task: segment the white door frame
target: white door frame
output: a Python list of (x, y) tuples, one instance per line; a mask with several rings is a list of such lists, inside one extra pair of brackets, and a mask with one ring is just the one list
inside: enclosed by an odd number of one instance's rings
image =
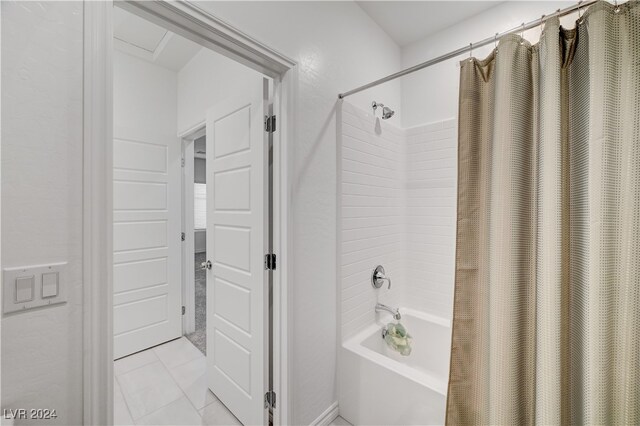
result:
[[(113, 347), (112, 242), (113, 236), (112, 197), (112, 119), (113, 22), (112, 13), (113, 1), (84, 1), (84, 72), (83, 241), (84, 313), (83, 406), (85, 424), (113, 424)], [(296, 62), (241, 32), (200, 8), (186, 1), (177, 2), (163, 1), (118, 1), (117, 5), (145, 18), (191, 40), (239, 62), (274, 79), (274, 110), (277, 115), (278, 128), (274, 135), (274, 197), (273, 202), (274, 250), (278, 258), (278, 266), (273, 275), (274, 282), (273, 355), (274, 365), (273, 388), (277, 395), (277, 404), (274, 413), (274, 425), (285, 425), (291, 423), (290, 384), (291, 380), (290, 357), (290, 288), (288, 280), (292, 267), (291, 233), (292, 147), (294, 132), (294, 102), (297, 83), (297, 66)]]

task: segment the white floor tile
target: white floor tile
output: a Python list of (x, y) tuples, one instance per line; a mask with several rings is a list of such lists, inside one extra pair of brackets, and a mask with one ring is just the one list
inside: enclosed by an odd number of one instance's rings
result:
[(158, 358), (153, 349), (149, 349), (123, 358), (122, 358), (114, 362), (114, 374), (117, 376), (128, 372), (153, 362), (158, 361)]
[(122, 426), (135, 425), (127, 406), (120, 388), (116, 380), (114, 386), (114, 425), (118, 426)]
[(206, 382), (206, 377), (204, 376), (197, 380), (198, 381), (188, 388), (184, 390), (186, 395), (194, 406), (198, 409), (203, 408), (219, 400), (208, 388)]
[(183, 337), (181, 338), (161, 345), (154, 348), (155, 353), (166, 366), (168, 368), (173, 368), (199, 358), (204, 358), (204, 356), (190, 341)]
[(215, 401), (204, 408), (200, 412), (202, 419), (202, 425), (213, 426), (229, 426), (236, 425), (243, 426), (234, 415), (219, 401)]
[(161, 362), (157, 361), (134, 370), (119, 376), (118, 379), (122, 392), (134, 421), (157, 410), (178, 399), (184, 395), (167, 370)]
[(202, 357), (169, 369), (170, 374), (172, 375), (180, 387), (184, 389), (194, 383), (197, 379), (206, 374), (206, 358)]
[(206, 380), (206, 358), (202, 357), (181, 365), (169, 370), (170, 373), (194, 406), (198, 410), (218, 399), (209, 391)]
[(186, 397), (183, 397), (148, 415), (143, 417), (137, 421), (138, 425), (201, 425), (201, 417), (191, 404)]
[(206, 380), (206, 359), (198, 349), (185, 338), (182, 338), (114, 362), (114, 424), (119, 425), (143, 424), (166, 425), (188, 425), (197, 424), (217, 426), (242, 425), (233, 415), (215, 396), (208, 388)]

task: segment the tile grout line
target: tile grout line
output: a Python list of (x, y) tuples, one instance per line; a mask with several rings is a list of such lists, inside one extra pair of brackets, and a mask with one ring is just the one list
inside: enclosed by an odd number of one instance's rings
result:
[[(128, 409), (129, 409), (130, 415), (135, 424), (137, 425), (139, 420), (161, 409), (174, 402), (175, 400), (168, 403), (150, 412), (145, 414), (138, 418), (134, 418), (128, 405), (126, 397), (124, 398)], [(139, 369), (140, 368), (148, 366), (157, 362), (159, 362), (166, 371), (174, 383), (182, 393), (184, 393), (181, 387), (177, 384), (165, 365), (159, 358), (158, 360), (146, 364), (138, 368), (131, 370), (131, 372)], [(124, 390), (122, 392), (124, 397)], [(122, 385), (120, 389), (122, 390)], [(123, 373), (126, 374), (128, 373)]]
[(168, 368), (160, 358), (159, 361), (163, 367), (170, 377), (172, 381), (177, 387), (180, 391), (182, 395), (176, 399), (175, 399), (160, 407), (150, 412), (145, 414), (138, 419), (133, 419), (135, 424), (138, 425), (138, 421), (157, 412), (158, 411), (177, 401), (181, 398), (184, 397), (188, 399), (186, 395), (183, 390), (175, 380), (175, 379)]
[[(172, 374), (170, 369), (162, 359), (156, 352), (156, 348), (163, 345), (158, 345), (149, 349), (156, 357), (158, 359), (126, 372), (120, 375), (127, 374), (134, 371), (152, 364), (158, 361), (168, 374), (171, 379), (173, 383), (180, 391), (183, 397), (187, 398), (192, 406), (191, 402), (182, 388), (176, 381)], [(145, 414), (139, 418), (135, 419), (132, 414), (128, 404), (126, 398), (124, 398), (126, 406), (129, 411), (131, 417), (135, 424), (138, 424), (139, 420), (158, 411), (162, 409), (181, 398), (180, 397), (150, 412)], [(124, 397), (124, 392), (117, 375), (115, 377), (119, 384)], [(175, 366), (178, 367), (192, 361), (188, 361)], [(174, 341), (180, 340), (183, 336), (180, 338), (172, 340)], [(197, 409), (196, 411), (200, 417), (200, 415)]]
[[(157, 355), (154, 350), (154, 347), (133, 354), (128, 356), (133, 356), (138, 355), (147, 351), (149, 351), (153, 353), (156, 357), (156, 359), (152, 361), (145, 363), (144, 364), (127, 371), (120, 374), (116, 374), (114, 371), (114, 375), (116, 378), (118, 377), (129, 373), (137, 370), (160, 360), (160, 359)], [(127, 358), (128, 357), (124, 357), (114, 361), (114, 363), (123, 359)]]
[(133, 419), (133, 415), (129, 406), (129, 403), (127, 402), (127, 398), (125, 398), (124, 393), (124, 391), (120, 382), (117, 375), (114, 374), (114, 380), (116, 380), (118, 384), (122, 398), (125, 404), (125, 407), (129, 415), (129, 417), (133, 422), (135, 425), (135, 420)]
[[(215, 403), (215, 399), (207, 405), (205, 395), (205, 405), (200, 409), (196, 408), (192, 401), (189, 398), (185, 391), (176, 380), (172, 372), (172, 370), (162, 359), (155, 350), (163, 344), (147, 349), (153, 353), (156, 359), (142, 365), (120, 374), (114, 374), (114, 378), (118, 383), (125, 405), (130, 417), (137, 426), (138, 421), (146, 417), (155, 413), (182, 398), (186, 398), (190, 405), (196, 412), (199, 417), (202, 418), (200, 411)], [(148, 366), (157, 362), (161, 363), (160, 364), (169, 375), (174, 385), (180, 390), (181, 396), (154, 410), (144, 415), (137, 419), (134, 418), (126, 398), (124, 397), (125, 391), (122, 386), (119, 376), (127, 374)], [(197, 357), (174, 366), (176, 368), (197, 360)], [(172, 341), (173, 342), (180, 340), (183, 338), (198, 351), (200, 350), (182, 335), (181, 337)], [(201, 354), (202, 357), (206, 358), (205, 356)], [(206, 391), (209, 392), (208, 386)]]
[[(200, 410), (202, 410), (211, 404), (215, 402), (215, 400), (213, 401), (209, 404), (206, 403), (206, 399), (207, 397), (205, 395), (205, 405), (200, 409), (197, 408), (191, 400), (186, 393), (186, 391), (181, 387), (179, 383), (176, 382), (176, 383), (188, 401), (190, 405), (194, 408), (197, 414), (202, 418), (202, 413), (201, 415)], [(172, 373), (169, 369), (169, 373), (175, 381), (176, 381)], [(208, 385), (206, 388), (207, 392), (209, 392)], [(192, 362), (197, 360), (195, 359), (191, 361), (188, 362)], [(206, 375), (206, 368), (205, 370), (205, 377)], [(184, 364), (180, 364), (182, 365), (186, 364), (185, 362)]]
[[(195, 409), (195, 408), (186, 394), (184, 390), (177, 382), (172, 373), (171, 370), (162, 359), (155, 351), (158, 346), (153, 348), (155, 354), (158, 358), (170, 377), (173, 382), (178, 388), (181, 392), (182, 396), (188, 400), (190, 405)], [(180, 398), (175, 399), (177, 400), (172, 401), (165, 405), (152, 412), (147, 414), (148, 415), (152, 414), (180, 399)], [(192, 361), (188, 361), (181, 364), (175, 366), (174, 368), (181, 366)], [(175, 341), (180, 340), (185, 337), (183, 335), (181, 338), (173, 340)], [(196, 408), (196, 412), (200, 418), (201, 416)], [(189, 339), (184, 338), (187, 340)]]
[[(176, 385), (180, 390), (189, 403), (195, 410), (199, 417), (202, 418), (202, 416), (199, 409), (197, 409), (184, 390), (176, 380), (172, 373), (171, 369), (167, 366), (160, 356), (155, 352), (155, 346), (153, 349), (155, 354), (159, 359), (162, 364), (169, 374), (169, 375)], [(193, 359), (185, 362), (175, 366), (174, 368), (176, 368), (197, 360), (197, 358)], [(200, 350), (184, 336), (181, 337), (181, 338), (175, 340), (180, 340), (183, 338), (197, 350)], [(168, 404), (158, 409), (154, 411), (154, 412), (169, 405)], [(202, 409), (206, 407), (211, 404), (206, 404)], [(208, 386), (206, 391), (209, 391)], [(176, 401), (172, 401), (172, 403)], [(206, 376), (206, 369), (205, 374)], [(206, 403), (206, 396), (205, 401)]]

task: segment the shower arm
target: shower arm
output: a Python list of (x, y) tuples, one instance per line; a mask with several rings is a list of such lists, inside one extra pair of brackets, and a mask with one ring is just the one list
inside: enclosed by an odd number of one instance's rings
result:
[(337, 94), (339, 99), (343, 99), (346, 97), (378, 85), (401, 77), (442, 62), (470, 52), (474, 49), (496, 42), (497, 39), (503, 36), (514, 33), (521, 33), (527, 30), (541, 25), (549, 19), (557, 17), (561, 17), (580, 9), (585, 8), (595, 3), (600, 0), (589, 0), (585, 1), (581, 1), (564, 9), (559, 9), (555, 12), (549, 15), (542, 15), (542, 17), (528, 23), (524, 23), (512, 29), (499, 33), (475, 43), (470, 44), (440, 56), (374, 81), (346, 92)]

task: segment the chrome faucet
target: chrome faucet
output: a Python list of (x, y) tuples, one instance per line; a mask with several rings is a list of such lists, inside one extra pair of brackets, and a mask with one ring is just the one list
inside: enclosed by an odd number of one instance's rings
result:
[(399, 311), (399, 309), (395, 309), (386, 305), (379, 303), (377, 303), (375, 307), (375, 312), (385, 311), (391, 313), (393, 317), (396, 321), (401, 319), (401, 315)]

